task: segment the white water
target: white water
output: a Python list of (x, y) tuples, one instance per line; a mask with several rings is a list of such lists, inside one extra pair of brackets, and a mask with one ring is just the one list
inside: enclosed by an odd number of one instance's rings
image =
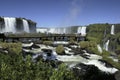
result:
[(29, 27), (28, 21), (24, 19), (22, 20), (23, 22), (24, 31), (28, 33), (30, 32)]
[(109, 49), (109, 43), (110, 41), (109, 40), (105, 43), (104, 48), (107, 52)]
[(114, 25), (112, 25), (111, 28), (111, 35), (112, 35), (116, 34), (114, 32)]
[(101, 56), (94, 54), (90, 54), (88, 53), (87, 56), (89, 54), (88, 59), (89, 58), (91, 60), (95, 60), (102, 59), (102, 56)]
[(47, 33), (47, 29), (39, 28), (37, 29), (36, 30), (38, 34), (39, 32), (42, 33)]
[(85, 34), (86, 36), (86, 27), (78, 27), (78, 29), (77, 33), (79, 34), (79, 33), (84, 36)]
[[(65, 62), (69, 67), (73, 67), (77, 64), (79, 63), (83, 63), (87, 65), (93, 65), (97, 67), (99, 68), (97, 69), (101, 69), (99, 70), (110, 73), (114, 73), (119, 70), (117, 70), (117, 69), (113, 67), (109, 68), (104, 65), (106, 64), (97, 60), (102, 59), (102, 57), (98, 55), (94, 54), (92, 54), (86, 53), (88, 52), (84, 50), (85, 53), (83, 53), (88, 55), (88, 57), (87, 55), (88, 59), (84, 58), (79, 55), (71, 55), (73, 54), (69, 55), (58, 55), (55, 50), (55, 47), (47, 46), (39, 44), (40, 48), (39, 50), (35, 51), (35, 53), (41, 53), (34, 56), (33, 57), (34, 59), (38, 57), (36, 56), (43, 55), (43, 58), (44, 60), (48, 59), (52, 60), (56, 60), (57, 58), (57, 60)], [(48, 55), (44, 53), (42, 54), (41, 48), (42, 49), (46, 49), (44, 48), (49, 49), (51, 49), (53, 51), (51, 55), (52, 56), (46, 56)], [(67, 52), (71, 51), (73, 49), (66, 47), (64, 47)], [(28, 45), (27, 43), (26, 46), (30, 46), (30, 44)], [(109, 39), (108, 41), (105, 43), (109, 43)], [(25, 51), (28, 52), (30, 51)], [(34, 52), (33, 50), (32, 52)]]
[(81, 31), (82, 27), (78, 27), (77, 33), (81, 33)]
[(82, 62), (85, 64), (90, 65), (94, 65), (100, 69), (102, 71), (112, 73), (114, 73), (119, 70), (115, 68), (109, 68), (105, 66), (105, 63), (103, 63), (97, 60), (90, 60), (86, 63)]
[(102, 53), (102, 49), (100, 45), (98, 43), (97, 47), (99, 52)]
[(62, 34), (67, 33), (67, 28), (50, 28), (49, 30), (48, 28), (48, 33), (49, 33)]
[(65, 41), (54, 41), (53, 44), (61, 44), (66, 45), (64, 44), (69, 44), (69, 42)]
[(69, 56), (67, 55), (58, 55), (56, 56), (59, 61), (68, 62), (86, 62), (88, 61), (84, 58), (78, 55), (74, 56), (74, 55)]
[(6, 32), (10, 32), (15, 33), (16, 31), (16, 18), (4, 17), (5, 27), (6, 28), (2, 31)]
[(28, 44), (24, 43), (22, 43), (22, 47), (29, 47), (33, 45), (33, 42), (32, 42)]

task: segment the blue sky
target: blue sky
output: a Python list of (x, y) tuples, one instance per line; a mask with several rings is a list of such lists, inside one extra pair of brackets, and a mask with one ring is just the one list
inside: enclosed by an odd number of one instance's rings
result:
[(96, 23), (120, 23), (120, 0), (0, 0), (0, 16), (15, 17), (24, 17), (28, 19), (30, 19), (36, 22), (38, 27), (61, 27), (65, 26), (80, 25), (86, 25)]

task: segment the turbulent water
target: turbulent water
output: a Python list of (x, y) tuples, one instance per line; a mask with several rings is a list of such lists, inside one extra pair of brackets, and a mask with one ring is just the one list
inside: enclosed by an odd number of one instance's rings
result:
[[(70, 68), (75, 66), (77, 64), (82, 63), (88, 65), (93, 65), (97, 67), (98, 67), (98, 69), (104, 72), (112, 73), (116, 73), (115, 72), (119, 70), (113, 67), (107, 67), (106, 64), (108, 64), (100, 61), (98, 61), (102, 59), (102, 56), (101, 56), (94, 54), (87, 53), (87, 52), (85, 49), (83, 55), (87, 57), (86, 58), (81, 56), (82, 55), (74, 55), (74, 51), (71, 55), (72, 48), (67, 47), (63, 47), (65, 48), (65, 52), (67, 52), (67, 54), (69, 53), (71, 54), (68, 55), (59, 55), (58, 55), (55, 50), (56, 47), (48, 46), (41, 44), (36, 44), (40, 46), (40, 48), (36, 49), (29, 50), (25, 49), (23, 49), (24, 51), (36, 54), (36, 55), (33, 56), (33, 59), (37, 58), (38, 56), (42, 55), (44, 60), (48, 59), (50, 60), (54, 60), (58, 59), (56, 60), (61, 61), (67, 64)], [(42, 52), (42, 49), (45, 49), (52, 50), (51, 56), (46, 56), (48, 55), (44, 52)], [(31, 44), (24, 44), (22, 45), (23, 47), (32, 46), (33, 43), (29, 43)], [(107, 46), (109, 42), (109, 39), (106, 43)], [(100, 47), (99, 44), (98, 46)]]
[(114, 32), (114, 25), (112, 25), (111, 28), (111, 35), (112, 35), (116, 34)]
[(24, 19), (23, 18), (23, 23), (24, 31), (28, 33), (30, 32), (29, 27), (28, 21)]
[(16, 24), (16, 18), (4, 17), (5, 27), (4, 31), (2, 32), (11, 32), (15, 33), (16, 31), (16, 26), (15, 28)]
[(90, 60), (86, 63), (84, 64), (90, 65), (94, 65), (100, 69), (102, 71), (112, 73), (116, 73), (114, 72), (119, 71), (115, 68), (109, 68), (105, 66), (105, 64), (97, 60)]

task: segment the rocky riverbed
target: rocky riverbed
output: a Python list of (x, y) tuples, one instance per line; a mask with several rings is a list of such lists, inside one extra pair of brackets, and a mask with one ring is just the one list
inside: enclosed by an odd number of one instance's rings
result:
[[(111, 64), (102, 59), (103, 58), (102, 56), (91, 53), (84, 49), (81, 49), (79, 45), (69, 45), (64, 47), (64, 52), (65, 53), (61, 54), (56, 53), (56, 48), (55, 46), (51, 46), (42, 44), (26, 43), (24, 43), (22, 44), (23, 50), (23, 55), (25, 56), (29, 54), (31, 54), (33, 61), (35, 61), (39, 58), (43, 58), (45, 62), (46, 61), (51, 61), (53, 60), (59, 62), (64, 63), (70, 68), (68, 69), (74, 70), (72, 71), (76, 73), (75, 74), (79, 76), (83, 76), (83, 75), (85, 76), (85, 80), (87, 80), (88, 77), (92, 76), (94, 77), (88, 80), (92, 80), (119, 80), (118, 77), (120, 76), (119, 74), (119, 70), (111, 65)], [(55, 42), (55, 44), (59, 43), (60, 45), (60, 42)], [(65, 43), (66, 45), (65, 41), (64, 43), (61, 44), (64, 44)]]

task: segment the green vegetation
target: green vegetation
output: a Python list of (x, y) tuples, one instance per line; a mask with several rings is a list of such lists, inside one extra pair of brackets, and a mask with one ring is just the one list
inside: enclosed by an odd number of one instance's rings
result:
[(20, 54), (22, 51), (22, 44), (20, 43), (0, 43), (0, 46), (4, 49), (8, 50), (9, 53), (18, 54)]
[(73, 37), (74, 38), (71, 37), (69, 41), (69, 44), (75, 44), (76, 42), (75, 43), (75, 38)]
[(110, 29), (111, 25), (106, 23), (107, 24), (93, 24), (88, 26), (87, 31), (87, 39), (90, 41), (94, 41), (98, 43), (102, 43), (102, 41), (104, 38), (105, 36), (107, 39), (107, 35), (110, 34)]
[(75, 76), (71, 70), (67, 68), (68, 67), (64, 65), (66, 64), (61, 64), (57, 67), (59, 68), (54, 68), (53, 64), (54, 65), (58, 65), (57, 63), (53, 61), (45, 62), (42, 60), (42, 58), (37, 59), (37, 62), (33, 62), (31, 56), (29, 55), (24, 59), (22, 55), (23, 54), (20, 54), (22, 49), (21, 47), (21, 43), (0, 43), (0, 46), (4, 49), (8, 50), (8, 54), (7, 54), (0, 52), (0, 69), (1, 67), (0, 75), (0, 79), (3, 80), (72, 80), (70, 79), (74, 80), (78, 80), (77, 76)]
[(75, 76), (72, 71), (68, 70), (66, 66), (63, 64), (62, 64), (56, 69), (51, 66), (51, 62), (47, 62), (47, 63), (42, 61), (42, 60), (41, 58), (38, 62), (34, 63), (36, 62), (32, 62), (31, 56), (27, 56), (25, 60), (24, 62), (24, 60), (22, 56), (23, 55), (19, 55), (15, 54), (14, 55), (8, 54), (4, 54), (0, 53), (0, 63), (1, 61), (0, 66), (1, 67), (0, 78), (2, 80), (72, 80), (70, 79), (75, 80), (77, 80)]
[(56, 48), (56, 52), (59, 54), (63, 54), (64, 53), (64, 49), (63, 45), (58, 45)]
[(103, 60), (104, 60), (111, 64), (116, 68), (120, 70), (120, 64), (119, 63), (112, 60), (112, 59), (107, 56), (103, 56)]
[(82, 49), (86, 49), (92, 52), (92, 53), (99, 54), (101, 53), (98, 51), (98, 50), (96, 42), (90, 41), (81, 41), (79, 44)]
[(52, 41), (43, 41), (43, 44), (46, 45), (51, 45), (52, 43)]

